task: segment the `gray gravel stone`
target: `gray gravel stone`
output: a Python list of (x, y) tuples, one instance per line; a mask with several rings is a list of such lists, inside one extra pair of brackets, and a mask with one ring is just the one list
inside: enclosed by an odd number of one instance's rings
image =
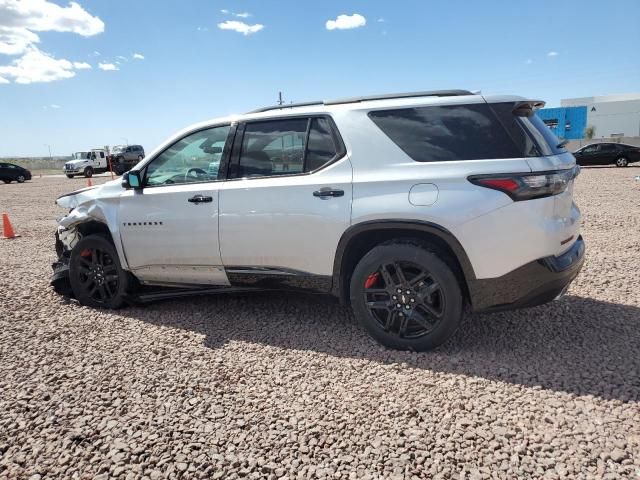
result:
[(633, 181), (633, 168), (586, 168), (578, 178), (575, 195), (584, 215), (584, 236), (587, 243), (587, 263), (564, 300), (528, 310), (469, 317), (451, 342), (436, 351), (422, 354), (388, 351), (373, 342), (354, 321), (349, 311), (328, 298), (282, 293), (235, 295), (164, 302), (142, 308), (133, 307), (114, 312), (87, 309), (56, 296), (48, 286), (53, 250), (54, 218), (65, 213), (53, 205), (54, 197), (85, 184), (81, 180), (38, 178), (21, 185), (0, 185), (0, 208), (8, 212), (20, 239), (0, 242), (0, 442), (0, 478), (201, 478), (364, 478), (634, 478), (640, 466), (640, 244), (640, 183)]

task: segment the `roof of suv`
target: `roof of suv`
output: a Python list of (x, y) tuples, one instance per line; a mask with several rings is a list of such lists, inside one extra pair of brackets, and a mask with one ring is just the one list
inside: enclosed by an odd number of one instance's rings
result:
[[(429, 91), (377, 95), (322, 101), (316, 101), (279, 105), (261, 108), (244, 114), (232, 114), (227, 116), (215, 118), (193, 124), (177, 132), (156, 148), (147, 156), (151, 157), (165, 148), (178, 138), (192, 132), (202, 129), (234, 122), (267, 119), (300, 115), (314, 115), (349, 110), (362, 110), (382, 108), (409, 108), (424, 105), (435, 104), (490, 103), (531, 101), (524, 97), (512, 95), (496, 95), (486, 96), (466, 90), (437, 90)], [(545, 102), (535, 102), (540, 106)]]

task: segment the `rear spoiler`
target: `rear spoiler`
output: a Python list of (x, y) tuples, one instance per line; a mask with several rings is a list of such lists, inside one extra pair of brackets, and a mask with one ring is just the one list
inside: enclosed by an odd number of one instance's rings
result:
[(525, 101), (521, 101), (514, 103), (513, 114), (517, 116), (529, 117), (535, 113), (535, 111), (545, 106), (545, 102), (541, 100), (527, 100)]

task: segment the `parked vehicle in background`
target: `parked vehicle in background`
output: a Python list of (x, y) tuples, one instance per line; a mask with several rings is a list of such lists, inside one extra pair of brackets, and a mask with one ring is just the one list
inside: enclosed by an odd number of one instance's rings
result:
[(145, 153), (143, 147), (140, 145), (117, 145), (112, 148), (111, 153), (111, 160), (114, 172), (120, 175), (134, 166), (140, 161), (145, 158)]
[(178, 133), (118, 181), (64, 195), (56, 202), (69, 213), (58, 222), (53, 284), (59, 291), (70, 291), (85, 306), (116, 309), (146, 294), (139, 286), (164, 286), (178, 293), (243, 289), (289, 289), (331, 293), (351, 305), (356, 317), (375, 340), (389, 347), (419, 351), (439, 346), (455, 332), (467, 307), (473, 311), (495, 311), (540, 305), (561, 296), (582, 267), (585, 248), (580, 232), (581, 213), (573, 201), (574, 180), (580, 171), (571, 155), (534, 112), (545, 102), (514, 96), (483, 96), (459, 90), (376, 96), (271, 107), (240, 115), (200, 123)]
[(0, 180), (7, 184), (15, 181), (19, 183), (23, 183), (27, 180), (31, 180), (32, 176), (30, 171), (27, 169), (14, 164), (8, 163), (0, 163)]
[(103, 149), (99, 148), (86, 152), (76, 152), (72, 155), (74, 159), (66, 163), (63, 168), (63, 172), (68, 178), (72, 178), (77, 175), (82, 175), (87, 178), (91, 177), (96, 173), (102, 173), (108, 171), (109, 167), (107, 159), (107, 152)]
[(585, 146), (574, 152), (577, 163), (582, 166), (597, 165), (615, 165), (619, 167), (625, 167), (634, 162), (640, 161), (640, 147), (619, 143), (596, 143)]

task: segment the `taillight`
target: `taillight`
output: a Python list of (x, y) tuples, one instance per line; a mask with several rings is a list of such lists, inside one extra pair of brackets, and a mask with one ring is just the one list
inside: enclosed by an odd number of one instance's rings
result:
[(473, 184), (503, 192), (516, 201), (528, 200), (556, 195), (565, 191), (570, 181), (576, 177), (579, 173), (580, 167), (576, 165), (575, 167), (567, 170), (562, 170), (549, 172), (529, 173), (486, 175), (477, 175), (468, 177), (468, 180)]

